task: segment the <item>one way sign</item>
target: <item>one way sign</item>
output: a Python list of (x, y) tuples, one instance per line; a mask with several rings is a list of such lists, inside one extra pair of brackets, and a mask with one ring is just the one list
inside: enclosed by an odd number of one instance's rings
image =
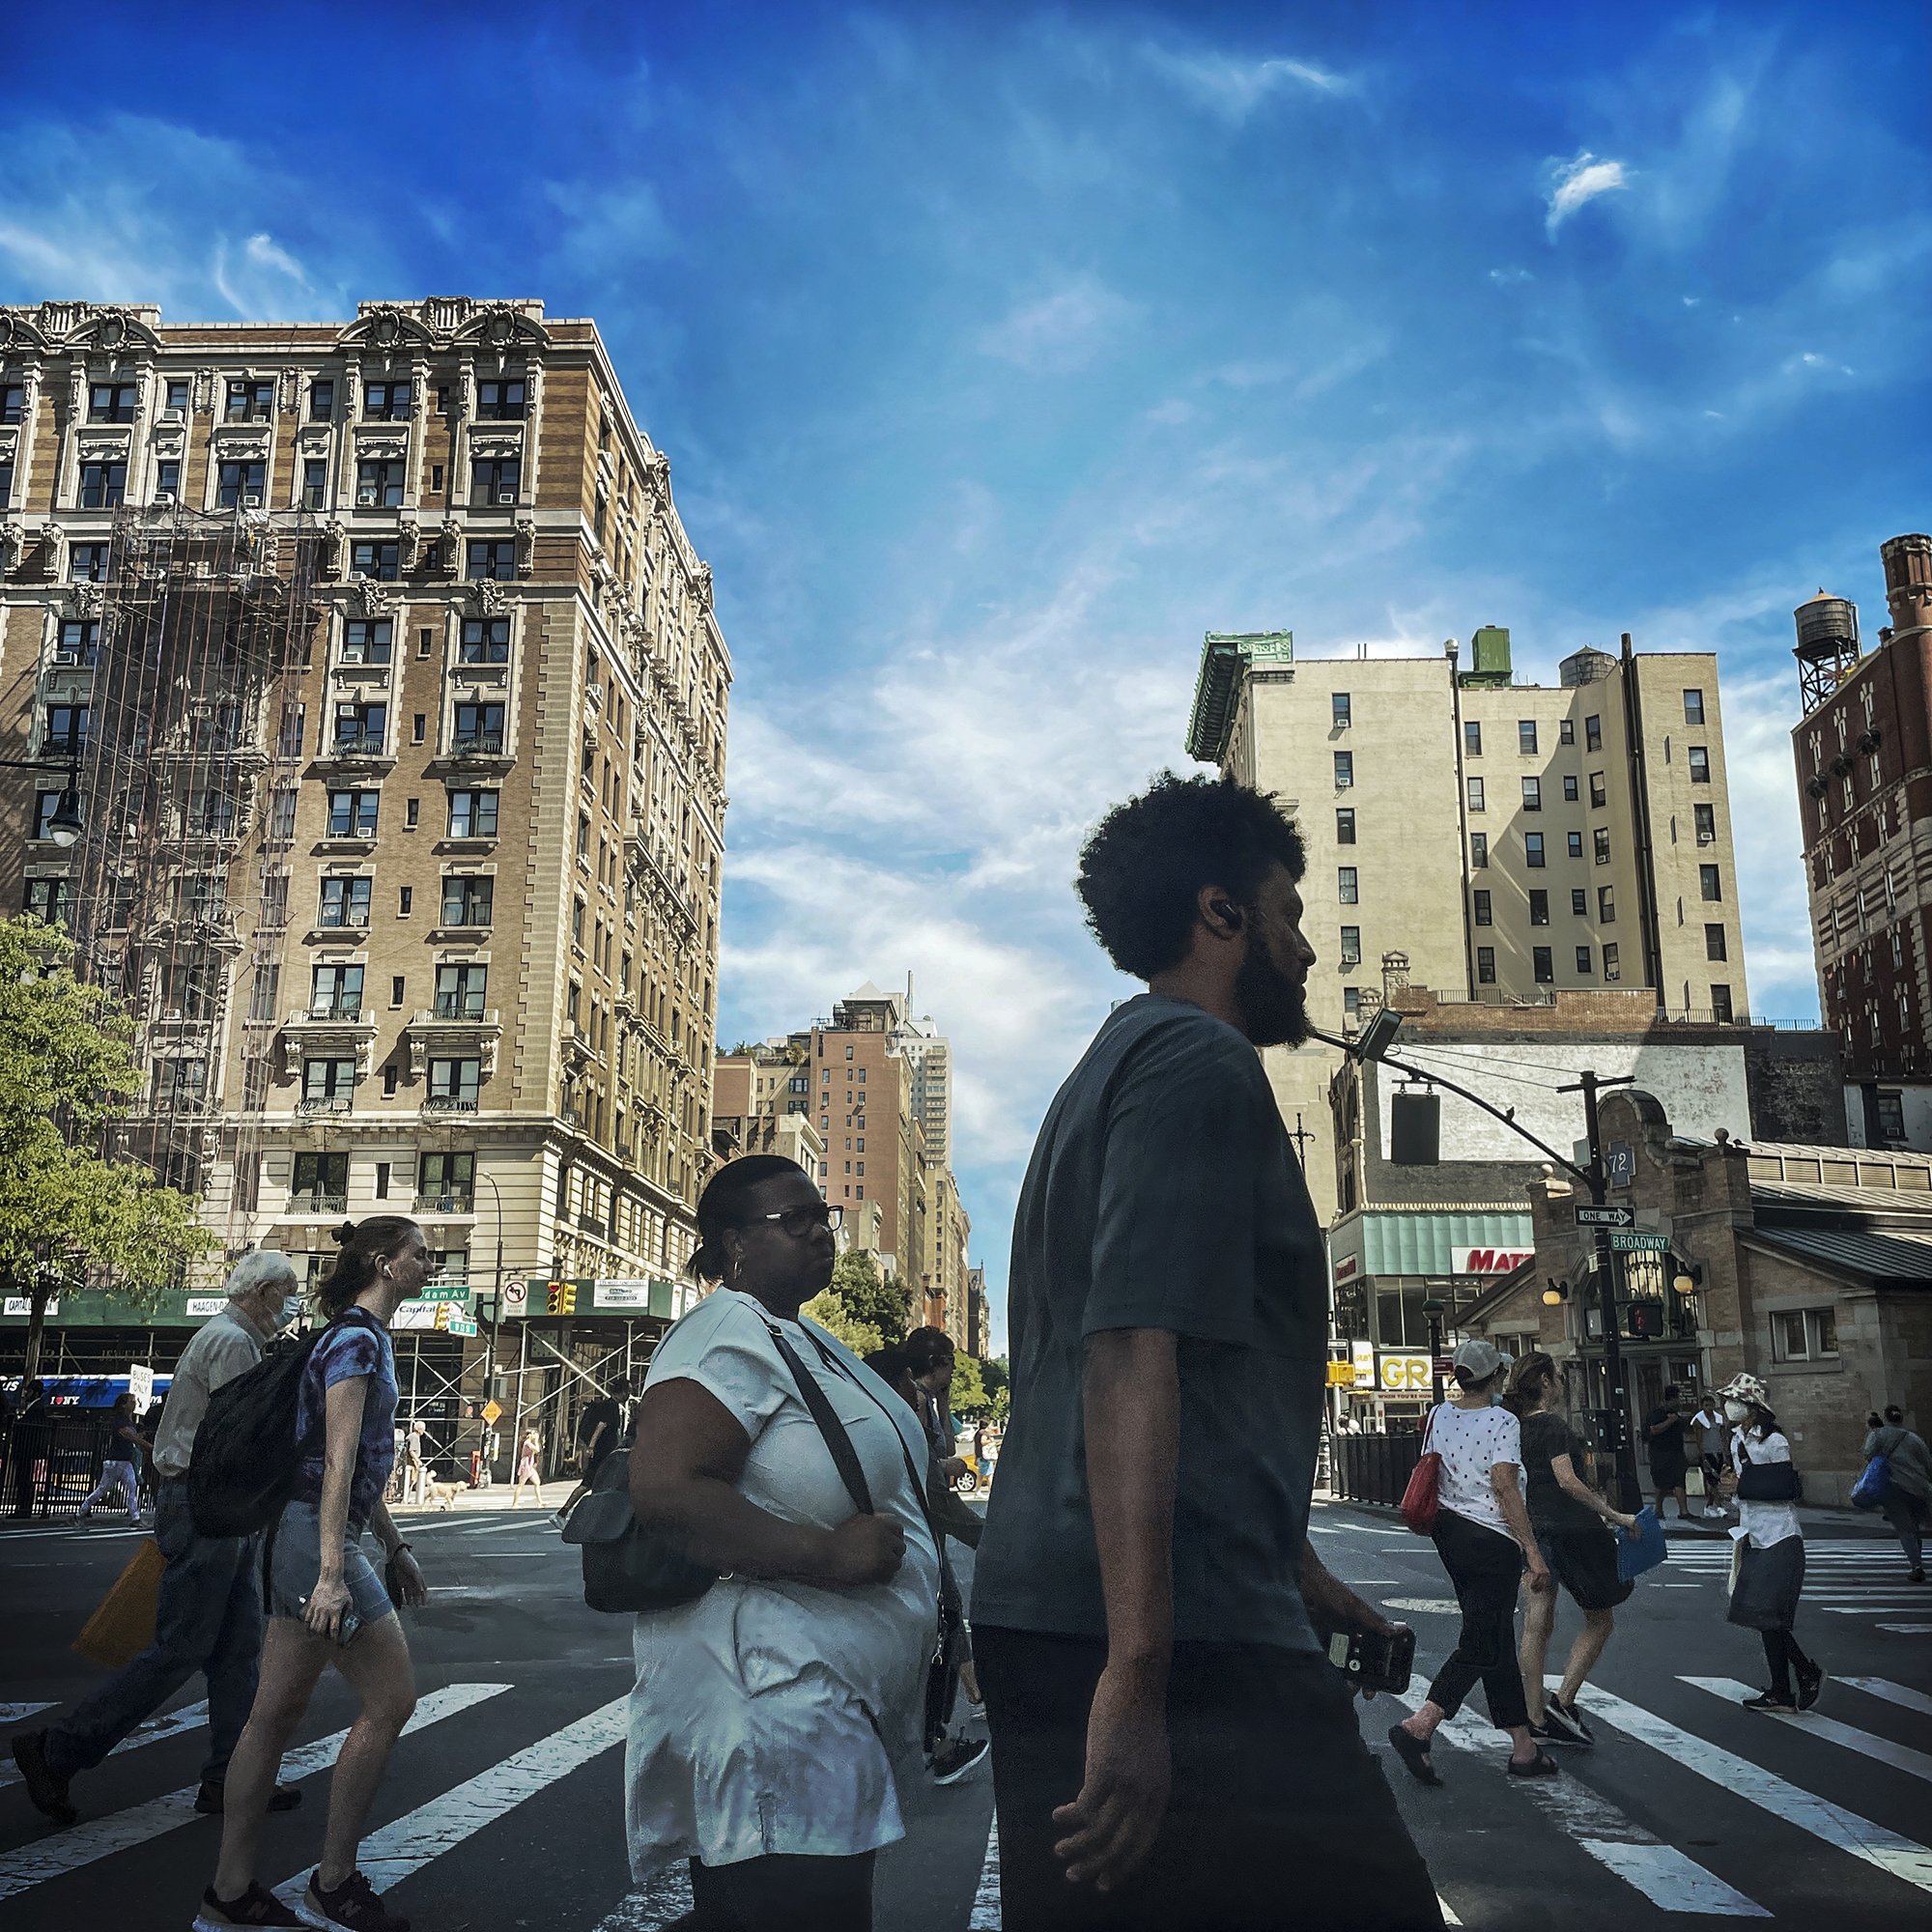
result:
[(1628, 1205), (1577, 1205), (1575, 1208), (1576, 1225), (1579, 1227), (1598, 1227), (1613, 1229), (1629, 1229), (1634, 1226), (1634, 1210)]

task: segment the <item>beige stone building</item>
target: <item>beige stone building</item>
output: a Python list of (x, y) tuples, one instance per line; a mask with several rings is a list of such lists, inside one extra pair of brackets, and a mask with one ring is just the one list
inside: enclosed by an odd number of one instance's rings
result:
[[(621, 1283), (627, 1348), (650, 1280), (674, 1277), (692, 1248), (692, 1206), (707, 1166), (729, 660), (700, 563), (670, 499), (668, 463), (632, 417), (594, 322), (546, 317), (538, 300), (365, 302), (347, 324), (167, 324), (157, 309), (64, 302), (0, 309), (0, 660), (8, 755), (75, 760), (87, 829), (71, 850), (54, 843), (41, 793), (64, 780), (7, 773), (1, 891), (73, 926), (87, 964), (136, 1014), (146, 1082), (129, 1142), (170, 1179), (199, 1191), (229, 1250), (270, 1243), (317, 1264), (343, 1217), (413, 1212), (426, 1224), (453, 1303), (505, 1276), (504, 1315), (539, 1315), (521, 1283), (554, 1272), (584, 1284), (581, 1318), (604, 1304), (591, 1282)], [(600, 1360), (614, 1345), (592, 1328), (547, 1330), (548, 1357)]]
[[(1748, 1015), (1715, 655), (1585, 650), (1564, 659), (1556, 687), (1515, 683), (1508, 632), (1490, 625), (1474, 634), (1467, 668), (1455, 645), (1426, 659), (1297, 656), (1291, 633), (1207, 637), (1188, 736), (1189, 753), (1278, 796), (1291, 808), (1308, 847), (1304, 928), (1320, 955), (1309, 985), (1312, 1020), (1328, 1033), (1351, 1035), (1380, 1000), (1385, 958), (1417, 982), (1475, 1000), (1540, 1004), (1563, 988), (1648, 987), (1667, 1016), (1722, 1021)], [(1327, 1089), (1339, 1056), (1321, 1044), (1266, 1056), (1285, 1120), (1297, 1132), (1318, 1210), (1331, 1216), (1338, 1203)]]

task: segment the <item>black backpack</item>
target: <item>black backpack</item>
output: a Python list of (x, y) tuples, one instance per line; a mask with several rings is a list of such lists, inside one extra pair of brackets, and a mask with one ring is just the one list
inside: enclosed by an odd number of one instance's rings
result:
[[(272, 1526), (292, 1495), (304, 1447), (295, 1435), (301, 1379), (315, 1347), (335, 1323), (301, 1338), (286, 1338), (270, 1345), (259, 1363), (213, 1390), (196, 1434), (186, 1482), (195, 1532), (211, 1539), (251, 1535)], [(361, 1310), (353, 1307), (339, 1321), (375, 1324)]]

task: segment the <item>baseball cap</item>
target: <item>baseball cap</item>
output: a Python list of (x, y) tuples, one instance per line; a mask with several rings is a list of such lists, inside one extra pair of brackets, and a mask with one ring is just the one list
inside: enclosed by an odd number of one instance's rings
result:
[(1458, 1378), (1467, 1383), (1479, 1383), (1488, 1380), (1500, 1370), (1510, 1366), (1513, 1358), (1499, 1350), (1493, 1343), (1484, 1338), (1468, 1338), (1460, 1343), (1452, 1357), (1452, 1366), (1459, 1372)]

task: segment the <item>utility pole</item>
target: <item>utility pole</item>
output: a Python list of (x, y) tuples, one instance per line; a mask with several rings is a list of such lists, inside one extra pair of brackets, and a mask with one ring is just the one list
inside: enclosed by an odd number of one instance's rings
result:
[[(1605, 1414), (1608, 1416), (1620, 1509), (1633, 1512), (1641, 1502), (1634, 1462), (1634, 1419), (1625, 1388), (1615, 1288), (1615, 1260), (1608, 1228), (1600, 1224), (1594, 1229), (1599, 1290), (1600, 1318), (1604, 1332)], [(1582, 1093), (1589, 1155), (1586, 1176), (1593, 1205), (1605, 1206), (1606, 1171), (1601, 1140), (1598, 1094), (1602, 1090), (1633, 1084), (1634, 1075), (1603, 1081), (1593, 1070), (1585, 1070), (1576, 1084), (1558, 1088), (1559, 1093)]]

